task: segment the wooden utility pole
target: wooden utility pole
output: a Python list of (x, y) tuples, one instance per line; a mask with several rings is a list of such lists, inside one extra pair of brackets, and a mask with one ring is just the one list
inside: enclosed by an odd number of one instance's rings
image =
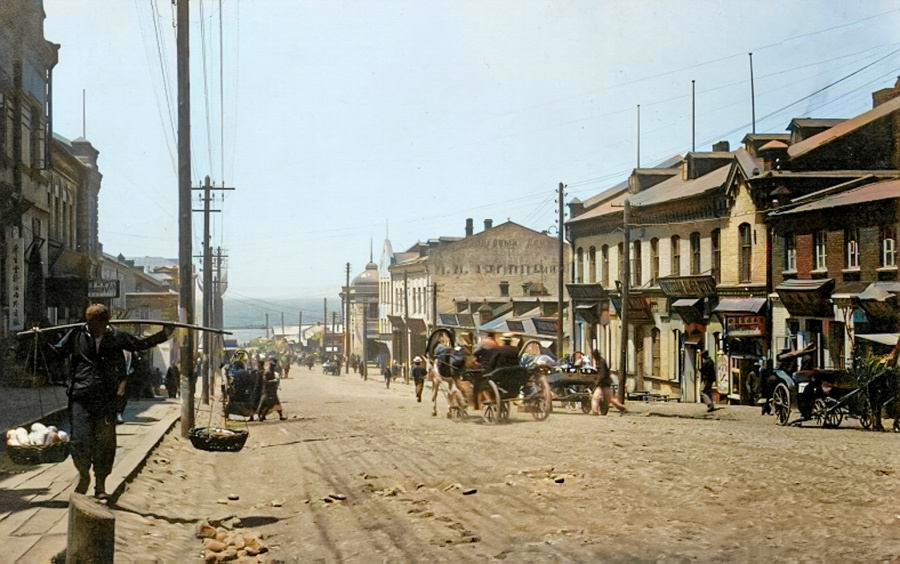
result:
[(286, 339), (286, 333), (284, 317), (284, 312), (281, 312), (281, 320), (282, 334)]
[(408, 300), (409, 296), (408, 277), (408, 272), (404, 270), (404, 310), (405, 332), (406, 352), (405, 350), (404, 360), (407, 370), (404, 371), (404, 378), (406, 383), (408, 384), (408, 368), (411, 363), (411, 333), (409, 325), (409, 313)]
[(755, 100), (754, 82), (753, 63), (752, 51), (749, 55), (750, 75), (751, 97), (752, 130), (752, 133), (755, 134), (756, 132)]
[(557, 358), (562, 359), (563, 355), (563, 343), (564, 339), (563, 324), (564, 292), (564, 275), (565, 271), (564, 262), (564, 191), (566, 186), (560, 181), (559, 185), (557, 198), (558, 202), (558, 261), (557, 290), (558, 298), (557, 302), (558, 310), (557, 337)]
[(628, 309), (630, 283), (630, 204), (627, 198), (624, 203), (623, 216), (623, 225), (624, 237), (622, 263), (622, 271), (620, 275), (621, 296), (620, 319), (621, 323), (620, 338), (620, 356), (618, 380), (618, 397), (621, 402), (625, 401), (625, 390), (627, 374), (628, 344)]
[(351, 344), (350, 337), (350, 270), (351, 266), (349, 262), (346, 265), (346, 283), (344, 295), (345, 305), (344, 344), (344, 355), (348, 361), (344, 363), (345, 373), (349, 375), (350, 365), (349, 359), (350, 355), (350, 348)]
[(437, 326), (438, 321), (437, 300), (437, 295), (438, 287), (437, 283), (433, 283), (432, 286), (432, 332)]
[(302, 328), (302, 323), (303, 313), (301, 310), (298, 315), (298, 347), (302, 347), (302, 337), (303, 333)]
[[(188, 0), (177, 0), (177, 30), (176, 35), (177, 65), (178, 116), (179, 236), (179, 313), (180, 321), (190, 324), (194, 323), (192, 252), (191, 160), (190, 145), (191, 126), (190, 121), (190, 77), (189, 54), (189, 7)], [(182, 407), (181, 426), (181, 435), (186, 438), (194, 424), (194, 395), (193, 352), (194, 332), (188, 329), (182, 342), (180, 362)]]
[(265, 312), (265, 339), (267, 339), (268, 341), (269, 335), (269, 314)]
[(328, 324), (327, 311), (327, 298), (323, 298), (323, 319), (322, 326), (323, 324), (322, 345), (322, 353), (323, 363), (327, 353), (327, 348), (326, 344), (328, 329), (327, 322)]
[(365, 298), (362, 304), (363, 313), (362, 314), (362, 354), (360, 370), (361, 370), (364, 380), (367, 380), (367, 364), (368, 360), (367, 349), (367, 325), (368, 321), (367, 314), (367, 303)]

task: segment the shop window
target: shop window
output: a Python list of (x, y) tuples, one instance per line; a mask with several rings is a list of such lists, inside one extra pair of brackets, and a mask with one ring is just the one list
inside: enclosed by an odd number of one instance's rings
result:
[(892, 226), (883, 226), (880, 235), (881, 242), (880, 249), (881, 247), (880, 267), (897, 267), (896, 256), (896, 229)]
[(814, 269), (823, 271), (827, 269), (826, 262), (826, 256), (827, 234), (826, 230), (819, 230), (814, 235)]
[(652, 238), (650, 241), (650, 280), (653, 284), (659, 277), (659, 269), (660, 265), (659, 250), (659, 238)]
[(588, 283), (596, 283), (596, 247), (590, 246), (588, 253)]
[(621, 280), (625, 269), (624, 258), (624, 243), (620, 242), (617, 246), (618, 256), (618, 273), (617, 279)]
[(633, 287), (639, 287), (642, 283), (642, 268), (641, 241), (635, 241), (632, 245), (631, 265), (632, 283)]
[(796, 262), (796, 244), (794, 234), (785, 234), (783, 240), (783, 269), (787, 272), (795, 272), (797, 267)]
[(859, 269), (860, 265), (859, 250), (859, 228), (849, 228), (845, 230), (845, 268), (854, 270)]
[(584, 272), (584, 254), (583, 249), (579, 247), (576, 252), (576, 263), (575, 282), (579, 283), (583, 282), (584, 278), (583, 274)]
[(609, 287), (609, 278), (610, 274), (609, 269), (609, 249), (608, 245), (603, 245), (601, 249), (601, 283), (603, 287)]
[(671, 275), (678, 276), (681, 274), (680, 261), (680, 237), (674, 234), (671, 238)]
[(721, 229), (714, 229), (711, 233), (710, 237), (711, 245), (712, 276), (717, 284), (720, 282), (721, 264), (721, 251), (720, 249)]
[(700, 236), (699, 232), (693, 232), (690, 236), (690, 249), (691, 253), (690, 264), (690, 272), (695, 275), (700, 273), (701, 264), (700, 257)]
[(742, 283), (750, 282), (751, 278), (752, 244), (752, 230), (750, 224), (744, 223), (739, 226), (739, 243), (740, 247), (739, 260), (739, 278)]

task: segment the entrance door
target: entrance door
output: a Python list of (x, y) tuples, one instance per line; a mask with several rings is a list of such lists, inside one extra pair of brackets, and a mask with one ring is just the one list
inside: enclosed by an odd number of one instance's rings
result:
[(683, 356), (683, 368), (682, 401), (694, 403), (699, 401), (699, 389), (698, 385), (699, 377), (699, 366), (697, 362), (697, 348), (686, 342), (680, 351)]

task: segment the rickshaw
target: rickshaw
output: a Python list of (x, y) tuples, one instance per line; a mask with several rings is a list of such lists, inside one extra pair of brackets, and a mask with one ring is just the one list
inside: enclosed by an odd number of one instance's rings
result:
[(224, 377), (222, 387), (223, 412), (226, 420), (230, 414), (246, 417), (252, 417), (256, 410), (260, 392), (259, 383), (259, 376), (255, 367), (256, 361), (245, 349), (237, 349), (233, 354), (229, 362), (224, 367)]

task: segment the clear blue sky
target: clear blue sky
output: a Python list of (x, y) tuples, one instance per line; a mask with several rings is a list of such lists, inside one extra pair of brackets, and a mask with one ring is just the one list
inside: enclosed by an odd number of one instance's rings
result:
[[(439, 235), (462, 235), (465, 218), (512, 220), (540, 231), (555, 224), (554, 190), (560, 181), (570, 184), (569, 195), (585, 198), (625, 178), (635, 164), (635, 105), (642, 105), (642, 164), (649, 165), (690, 149), (690, 80), (697, 80), (697, 137), (700, 150), (721, 137), (737, 143), (750, 126), (749, 50), (755, 53), (757, 131), (782, 131), (794, 116), (848, 117), (870, 108), (870, 91), (892, 85), (900, 67), (900, 6), (890, 0), (732, 1), (568, 0), (388, 1), (222, 0), (222, 51), (219, 47), (219, 0), (192, 0), (192, 103), (194, 178), (234, 186), (215, 221), (214, 244), (228, 248), (231, 298), (337, 297), (346, 261), (356, 275), (368, 261), (370, 236), (374, 238), (376, 261), (388, 222), (395, 250)], [(86, 135), (98, 149), (104, 178), (100, 202), (100, 238), (111, 254), (177, 256), (177, 180), (173, 160), (177, 154), (165, 89), (175, 116), (175, 34), (171, 0), (45, 0), (47, 39), (62, 44), (54, 77), (54, 128), (69, 139), (82, 134), (82, 89), (87, 91)], [(871, 63), (868, 68), (813, 97), (764, 117)], [(199, 254), (201, 217), (195, 214), (194, 250)]]

